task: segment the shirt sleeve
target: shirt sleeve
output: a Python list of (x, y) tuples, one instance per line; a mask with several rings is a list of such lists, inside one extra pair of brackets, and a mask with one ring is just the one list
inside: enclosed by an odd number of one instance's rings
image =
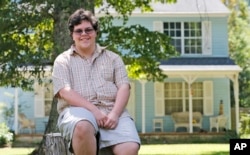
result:
[(127, 73), (124, 62), (123, 61), (119, 55), (114, 61), (115, 72), (114, 76), (115, 74), (114, 80), (115, 78), (115, 82), (118, 88), (119, 88), (119, 86), (125, 83), (128, 84), (130, 84), (129, 81), (127, 74)]
[(70, 75), (69, 62), (63, 55), (59, 55), (56, 59), (53, 66), (52, 78), (54, 91), (54, 95), (57, 96), (57, 95), (60, 90), (61, 89), (65, 87), (70, 87)]

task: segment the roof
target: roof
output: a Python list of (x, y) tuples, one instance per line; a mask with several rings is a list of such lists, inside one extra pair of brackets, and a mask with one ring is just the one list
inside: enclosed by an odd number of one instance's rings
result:
[[(167, 16), (165, 15), (172, 16), (177, 16), (181, 15), (186, 16), (191, 16), (195, 15), (202, 16), (200, 15), (207, 16), (212, 16), (210, 15), (217, 16), (225, 16), (229, 15), (230, 11), (229, 10), (221, 1), (222, 0), (177, 0), (177, 2), (175, 3), (164, 3), (157, 2), (151, 3), (151, 6), (154, 11), (152, 12), (144, 12), (142, 15), (142, 12), (140, 8), (134, 10), (132, 14), (132, 16), (152, 16), (156, 15), (161, 16)], [(111, 8), (108, 9), (111, 14), (116, 14), (116, 13), (115, 9)], [(100, 12), (101, 8), (95, 8), (96, 14), (101, 14)], [(102, 6), (105, 7), (105, 4)]]
[(176, 74), (182, 72), (190, 72), (194, 73), (195, 72), (200, 74), (203, 73), (207, 74), (211, 74), (211, 72), (215, 73), (216, 72), (220, 74), (222, 74), (226, 72), (228, 73), (230, 72), (237, 73), (241, 71), (242, 70), (239, 66), (235, 64), (233, 60), (227, 57), (196, 57), (198, 58), (190, 57), (180, 57), (176, 58), (172, 58), (166, 61), (161, 61), (160, 68), (164, 71), (169, 73)]
[(161, 65), (235, 65), (234, 61), (228, 57), (195, 57), (197, 58), (191, 57), (180, 57), (176, 58), (172, 58), (168, 60), (164, 61), (161, 61)]
[(220, 1), (222, 0), (177, 0), (177, 2), (175, 3), (168, 3), (164, 4), (158, 3), (152, 4), (152, 6), (154, 10), (155, 13), (177, 13), (196, 14), (223, 14), (221, 13), (226, 14), (230, 13), (228, 8)]

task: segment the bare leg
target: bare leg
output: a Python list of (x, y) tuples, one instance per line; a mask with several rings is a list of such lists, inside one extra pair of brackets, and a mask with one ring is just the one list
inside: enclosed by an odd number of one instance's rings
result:
[(91, 123), (87, 121), (82, 121), (78, 122), (74, 130), (72, 142), (73, 149), (74, 151), (74, 155), (96, 155), (96, 145), (95, 130)]
[(138, 155), (139, 148), (139, 144), (134, 142), (128, 142), (124, 143), (118, 144), (114, 146), (113, 147), (113, 153), (116, 155)]

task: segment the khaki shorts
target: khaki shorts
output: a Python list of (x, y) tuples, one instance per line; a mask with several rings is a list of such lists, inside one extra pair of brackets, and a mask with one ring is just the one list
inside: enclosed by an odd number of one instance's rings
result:
[(74, 129), (77, 122), (84, 120), (88, 121), (92, 124), (95, 129), (95, 132), (100, 134), (99, 148), (103, 150), (108, 151), (102, 148), (108, 147), (117, 144), (127, 142), (135, 142), (139, 144), (140, 144), (140, 139), (133, 120), (131, 117), (127, 116), (120, 116), (118, 124), (116, 128), (112, 130), (108, 130), (100, 128), (98, 128), (95, 118), (91, 112), (83, 108), (79, 107), (68, 107), (63, 110), (60, 114), (58, 120), (58, 125), (59, 129), (63, 136), (69, 143), (69, 149), (70, 147)]

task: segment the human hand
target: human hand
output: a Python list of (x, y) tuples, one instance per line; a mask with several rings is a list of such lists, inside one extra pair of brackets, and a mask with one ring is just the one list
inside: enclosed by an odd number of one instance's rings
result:
[(113, 129), (117, 126), (118, 122), (119, 116), (113, 112), (110, 112), (107, 117), (107, 119), (104, 124), (104, 128), (109, 129)]
[(95, 112), (94, 111), (94, 116), (95, 116), (98, 127), (104, 128), (102, 127), (106, 126), (104, 125), (108, 118), (106, 114), (105, 114), (99, 110)]

